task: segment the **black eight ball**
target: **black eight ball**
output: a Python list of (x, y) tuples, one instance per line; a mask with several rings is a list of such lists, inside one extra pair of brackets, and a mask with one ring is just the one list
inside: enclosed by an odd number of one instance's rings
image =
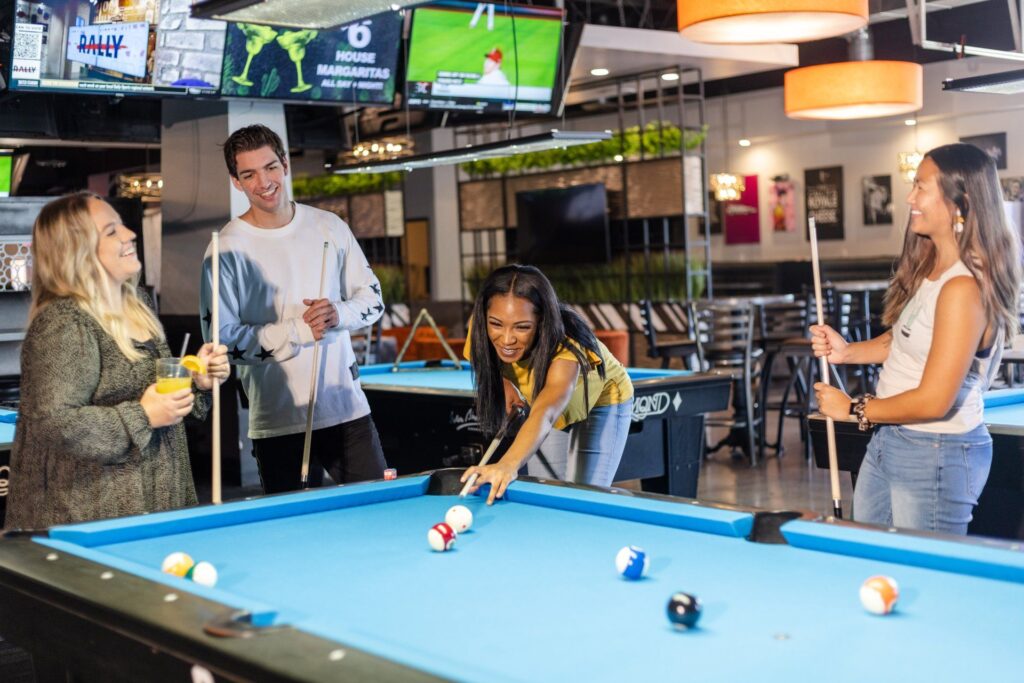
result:
[(678, 628), (691, 628), (695, 626), (700, 617), (702, 609), (700, 602), (698, 598), (689, 594), (681, 592), (677, 592), (672, 595), (667, 606), (667, 615), (671, 623)]

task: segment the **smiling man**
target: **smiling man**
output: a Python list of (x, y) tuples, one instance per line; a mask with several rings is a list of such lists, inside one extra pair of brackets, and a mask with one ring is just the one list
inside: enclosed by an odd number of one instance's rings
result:
[[(324, 468), (339, 483), (382, 478), (385, 464), (379, 438), (360, 384), (349, 332), (376, 322), (384, 311), (380, 285), (349, 227), (337, 215), (290, 201), (285, 184), (290, 165), (280, 137), (266, 126), (255, 125), (236, 130), (223, 145), (232, 186), (244, 193), (250, 204), (248, 211), (230, 221), (220, 233), (220, 340), (228, 346), (249, 402), (249, 431), (265, 494), (299, 489), (303, 447), (315, 341), (321, 342), (316, 403), (314, 409), (309, 484), (320, 485)], [(201, 290), (201, 310), (204, 337), (210, 338), (211, 308), (210, 247), (204, 261)], [(319, 293), (324, 242), (328, 243), (323, 298)]]

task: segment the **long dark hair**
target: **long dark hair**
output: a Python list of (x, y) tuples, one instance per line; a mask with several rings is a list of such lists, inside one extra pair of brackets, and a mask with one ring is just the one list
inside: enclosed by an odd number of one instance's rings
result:
[[(594, 367), (586, 351), (592, 352), (603, 360), (596, 368), (601, 379), (605, 378), (604, 360), (597, 339), (584, 320), (574, 311), (558, 299), (551, 283), (540, 270), (532, 266), (513, 264), (498, 268), (489, 275), (480, 288), (474, 304), (470, 333), (471, 345), (471, 361), (476, 377), (476, 410), (481, 429), (486, 433), (495, 434), (499, 429), (505, 413), (505, 399), (501, 369), (503, 361), (499, 359), (488, 335), (488, 307), (493, 297), (511, 294), (531, 302), (537, 317), (536, 332), (532, 346), (524, 352), (530, 357), (534, 381), (533, 400), (539, 395), (545, 384), (548, 370), (552, 359), (562, 346), (568, 348), (579, 361), (586, 386), (586, 376)], [(566, 344), (567, 337), (577, 344)]]
[[(987, 323), (1002, 331), (1008, 340), (1017, 331), (1021, 273), (1019, 238), (1010, 227), (1003, 210), (1003, 200), (995, 163), (987, 153), (970, 144), (956, 143), (937, 147), (926, 154), (939, 169), (939, 185), (944, 198), (959, 210), (964, 220), (963, 229), (957, 238), (961, 260), (974, 276), (980, 289)], [(885, 297), (884, 324), (893, 326), (904, 308), (935, 263), (936, 251), (931, 239), (914, 233), (908, 226), (901, 255), (897, 263), (891, 285)]]

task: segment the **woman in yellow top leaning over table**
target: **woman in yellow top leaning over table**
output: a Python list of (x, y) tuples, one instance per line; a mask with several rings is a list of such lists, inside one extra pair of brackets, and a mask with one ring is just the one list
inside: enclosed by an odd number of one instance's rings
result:
[(462, 480), (478, 475), (473, 491), (488, 482), (491, 486), (488, 503), (503, 495), (525, 461), (535, 453), (553, 429), (569, 431), (569, 447), (566, 477), (571, 482), (610, 486), (624, 449), (632, 414), (633, 388), (625, 369), (596, 337), (581, 317), (558, 300), (550, 281), (535, 266), (509, 265), (497, 269), (483, 282), (475, 302), (464, 354), (472, 363), (476, 378), (476, 409), (482, 431), (496, 434), (506, 412), (521, 399), (530, 405), (530, 413), (510, 447), (497, 463), (468, 468)]

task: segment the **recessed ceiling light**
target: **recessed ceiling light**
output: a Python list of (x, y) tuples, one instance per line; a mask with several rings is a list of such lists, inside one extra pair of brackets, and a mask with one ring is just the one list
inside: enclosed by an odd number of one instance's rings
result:
[(679, 73), (671, 72), (667, 73), (661, 75), (662, 80), (669, 81), (675, 81), (680, 79)]
[(916, 126), (917, 124), (917, 120), (915, 119), (905, 119), (904, 124), (907, 126)]
[(610, 73), (609, 69), (605, 68), (594, 68), (589, 72), (594, 76), (606, 76)]
[(742, 147), (749, 147), (751, 146), (751, 142), (749, 139), (743, 138), (738, 141), (739, 146)]

